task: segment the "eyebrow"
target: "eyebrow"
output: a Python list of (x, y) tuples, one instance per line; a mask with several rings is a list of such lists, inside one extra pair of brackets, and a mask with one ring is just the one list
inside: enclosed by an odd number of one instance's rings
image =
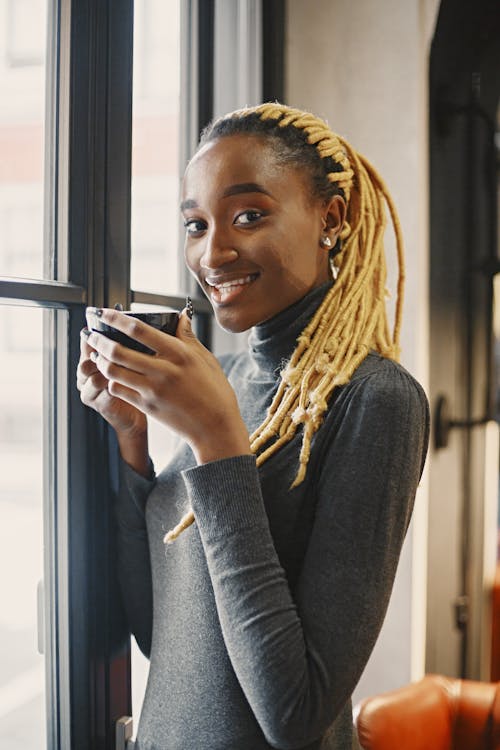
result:
[(272, 197), (271, 193), (265, 189), (257, 183), (239, 183), (241, 184), (236, 184), (229, 187), (223, 192), (222, 197), (229, 197), (235, 195), (247, 193), (260, 193)]
[[(273, 198), (272, 194), (260, 185), (257, 183), (239, 183), (230, 186), (224, 190), (221, 197), (224, 198), (230, 197), (236, 195), (250, 193), (260, 193)], [(192, 199), (187, 199), (182, 202), (180, 208), (182, 211), (199, 207), (196, 201)]]
[(188, 200), (183, 201), (180, 206), (180, 210), (183, 211), (187, 209), (197, 208), (198, 206), (197, 202), (196, 201), (191, 199), (186, 199)]

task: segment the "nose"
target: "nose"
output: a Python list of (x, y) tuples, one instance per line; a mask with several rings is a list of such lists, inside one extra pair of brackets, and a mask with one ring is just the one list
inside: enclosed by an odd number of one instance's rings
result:
[(234, 261), (239, 257), (239, 253), (231, 242), (227, 233), (217, 227), (213, 227), (205, 234), (205, 241), (202, 254), (200, 258), (200, 267), (207, 270), (212, 270), (217, 269), (226, 264)]

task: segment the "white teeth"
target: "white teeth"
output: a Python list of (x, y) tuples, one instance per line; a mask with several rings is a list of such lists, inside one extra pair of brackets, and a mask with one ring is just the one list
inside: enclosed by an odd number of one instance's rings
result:
[(240, 279), (235, 279), (227, 282), (219, 283), (212, 281), (207, 278), (206, 281), (208, 285), (214, 287), (219, 290), (232, 288), (231, 287), (244, 285), (252, 281), (253, 277), (249, 275)]

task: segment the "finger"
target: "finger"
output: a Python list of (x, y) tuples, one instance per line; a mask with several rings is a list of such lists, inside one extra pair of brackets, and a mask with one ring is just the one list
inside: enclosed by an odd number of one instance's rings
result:
[[(175, 336), (159, 331), (141, 320), (124, 314), (118, 310), (103, 309), (101, 319), (105, 323), (109, 325), (143, 344), (159, 354), (163, 353), (168, 354), (172, 350), (170, 346), (175, 340)], [(151, 357), (148, 357), (149, 362), (144, 362), (143, 366), (149, 369), (151, 362)], [(138, 353), (142, 359), (145, 355)]]
[(83, 328), (80, 332), (80, 344), (81, 360), (88, 358), (92, 349), (88, 343), (88, 339), (91, 333), (88, 328)]
[(88, 338), (88, 346), (93, 350), (104, 357), (108, 360), (129, 370), (143, 374), (150, 369), (151, 357), (128, 348), (119, 343), (108, 338), (102, 334), (93, 331)]
[(101, 391), (91, 405), (104, 419), (113, 422), (117, 416), (117, 410), (119, 411), (120, 407), (119, 403), (120, 399), (117, 398), (106, 389)]
[(87, 380), (98, 371), (94, 363), (88, 358), (84, 359), (82, 354), (76, 371), (77, 385), (78, 390), (82, 390)]
[(117, 310), (103, 309), (100, 320), (145, 345), (157, 352), (168, 334), (159, 331), (139, 319), (129, 316)]
[(76, 382), (77, 388), (80, 392), (83, 389), (89, 377), (89, 376), (85, 375), (79, 370), (77, 370), (77, 377)]
[(124, 367), (114, 361), (109, 360), (101, 352), (94, 352), (92, 358), (98, 370), (108, 381), (120, 384), (133, 389), (140, 389), (145, 387), (146, 383), (144, 375), (133, 370), (128, 367)]
[(89, 358), (82, 359), (78, 365), (77, 370), (77, 377), (82, 376), (83, 378), (87, 378), (98, 371), (95, 364), (91, 358), (93, 349), (90, 353)]
[(97, 372), (86, 380), (81, 389), (81, 395), (82, 401), (87, 404), (90, 404), (96, 401), (100, 393), (107, 391), (108, 381), (101, 373)]
[(177, 327), (176, 334), (177, 338), (186, 341), (198, 340), (192, 329), (192, 323), (191, 318), (188, 307), (185, 307), (180, 314), (179, 323)]
[(135, 390), (115, 381), (110, 381), (108, 385), (108, 392), (112, 397), (117, 398), (135, 407), (144, 413), (144, 401), (140, 394)]

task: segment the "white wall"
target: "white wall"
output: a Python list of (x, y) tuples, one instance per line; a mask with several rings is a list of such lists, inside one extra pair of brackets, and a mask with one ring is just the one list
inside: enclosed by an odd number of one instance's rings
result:
[[(372, 161), (384, 178), (397, 205), (405, 238), (407, 275), (402, 343), (402, 362), (426, 388), (428, 377), (428, 184), (427, 106), (428, 55), (439, 0), (295, 0), (288, 0), (286, 52), (286, 103), (309, 110), (327, 119), (332, 128)], [(391, 604), (379, 641), (355, 694), (355, 699), (392, 688), (418, 678), (425, 672), (425, 634), (427, 490), (425, 475), (417, 496), (416, 511), (404, 548)], [(395, 270), (395, 258), (390, 266)]]

